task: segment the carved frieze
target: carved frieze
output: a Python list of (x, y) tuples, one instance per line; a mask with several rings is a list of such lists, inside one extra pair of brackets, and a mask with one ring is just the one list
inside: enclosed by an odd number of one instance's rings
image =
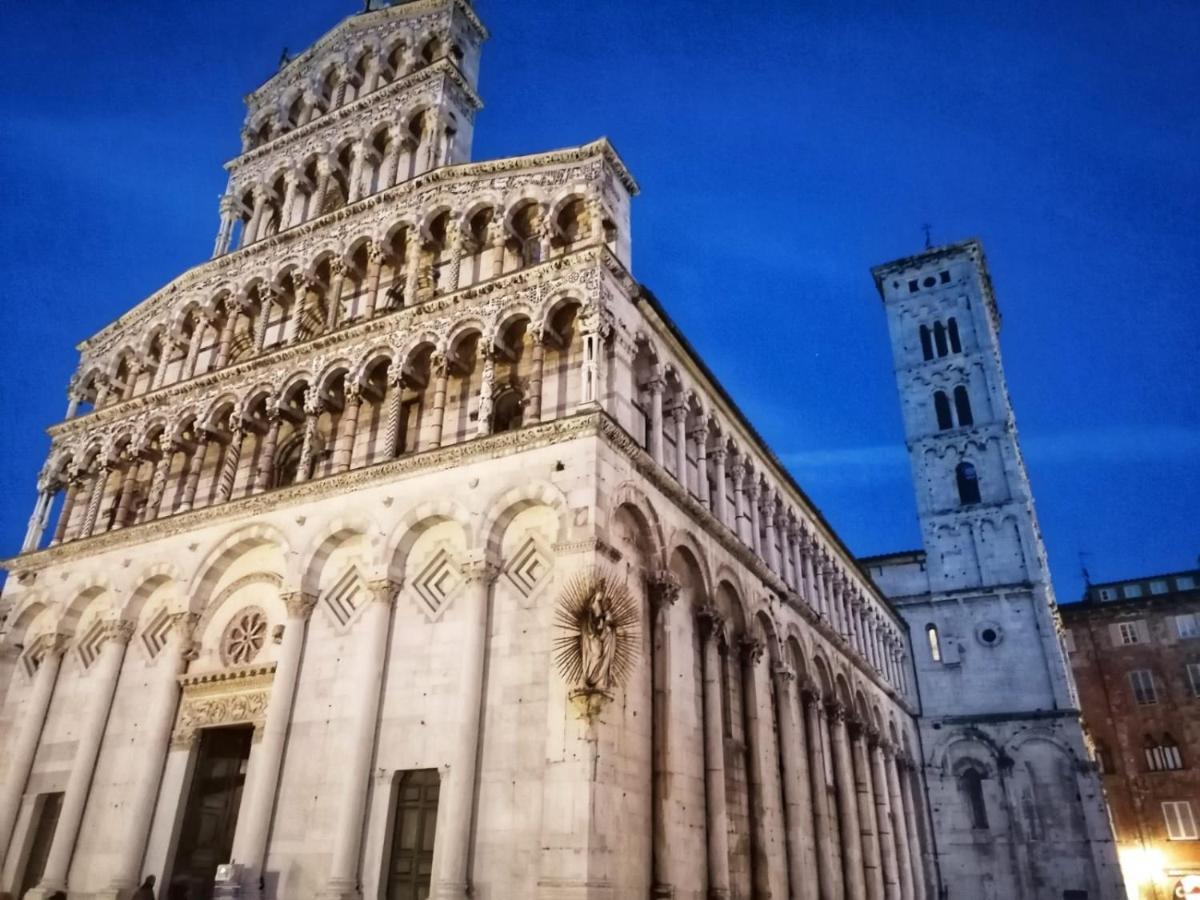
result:
[(258, 732), (264, 723), (268, 707), (275, 668), (275, 663), (265, 665), (241, 667), (197, 675), (180, 676), (180, 682), (183, 693), (172, 737), (172, 747), (185, 748), (192, 746), (201, 729), (251, 723)]

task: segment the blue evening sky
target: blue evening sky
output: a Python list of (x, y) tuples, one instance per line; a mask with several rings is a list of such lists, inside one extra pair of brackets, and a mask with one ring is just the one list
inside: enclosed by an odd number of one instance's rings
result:
[[(934, 4), (646, 0), (478, 0), (493, 35), (484, 56), (475, 158), (516, 155), (610, 137), (641, 184), (633, 225), (635, 275), (653, 290), (747, 414), (855, 552), (863, 555), (916, 547), (919, 537), (882, 309), (868, 267), (922, 249), (921, 223), (932, 222), (935, 243), (977, 235), (985, 242), (1004, 320), (1002, 336), (1008, 378), (1060, 598), (1079, 597), (1081, 551), (1097, 581), (1193, 566), (1200, 551), (1200, 381), (1197, 377), (1200, 192), (1200, 7), (1191, 2)], [(211, 252), (225, 161), (237, 152), (242, 96), (270, 75), (284, 45), (298, 51), (360, 6), (352, 0), (213, 0), (189, 2), (59, 0), (7, 4), (0, 26), (0, 128), (0, 241), (6, 260), (3, 337), (0, 553), (16, 552), (34, 501), (34, 479), (49, 446), (42, 429), (62, 416), (77, 343)]]

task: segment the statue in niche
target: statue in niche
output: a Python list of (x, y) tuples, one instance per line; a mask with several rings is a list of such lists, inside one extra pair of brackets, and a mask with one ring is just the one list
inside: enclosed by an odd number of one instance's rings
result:
[(636, 663), (639, 635), (640, 607), (629, 587), (599, 567), (592, 567), (574, 576), (567, 584), (560, 599), (556, 617), (560, 634), (555, 641), (555, 659), (564, 680), (573, 687), (572, 698), (583, 701), (586, 715), (591, 718), (622, 684)]

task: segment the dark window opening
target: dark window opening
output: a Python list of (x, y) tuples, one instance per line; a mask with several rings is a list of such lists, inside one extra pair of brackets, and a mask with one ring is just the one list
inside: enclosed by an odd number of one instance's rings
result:
[(910, 293), (916, 293), (919, 288), (918, 281), (914, 279), (908, 281), (908, 288)]
[(969, 768), (959, 776), (959, 786), (966, 800), (973, 829), (985, 829), (989, 827), (986, 807), (982, 789), (983, 774), (975, 768)]
[(980, 488), (975, 467), (970, 462), (962, 462), (956, 468), (956, 478), (958, 491), (961, 505), (981, 503), (981, 498)]
[(951, 317), (948, 321), (947, 326), (950, 348), (953, 353), (962, 353), (962, 348), (957, 323), (955, 318)]
[(923, 356), (924, 360), (929, 360), (933, 359), (933, 350), (931, 333), (927, 325), (920, 325), (920, 338)]
[(958, 426), (963, 427), (973, 425), (973, 417), (971, 409), (969, 396), (966, 388), (960, 385), (954, 388), (954, 395), (955, 409), (958, 421)]
[(934, 325), (934, 335), (937, 351), (937, 355), (939, 358), (947, 355), (948, 351), (945, 326), (940, 321)]
[(948, 284), (950, 281), (950, 273), (946, 270), (942, 270), (939, 274), (940, 282), (943, 284)]
[(934, 403), (936, 416), (939, 430), (946, 430), (953, 427), (953, 423), (949, 401), (945, 393), (941, 391), (937, 391), (934, 395)]

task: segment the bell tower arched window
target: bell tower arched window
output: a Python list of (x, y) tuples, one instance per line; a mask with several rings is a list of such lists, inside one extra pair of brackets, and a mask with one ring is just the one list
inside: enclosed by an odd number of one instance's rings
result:
[(966, 803), (971, 823), (973, 829), (985, 829), (989, 827), (987, 812), (982, 789), (983, 774), (976, 767), (969, 767), (958, 776), (958, 785)]
[(947, 355), (948, 351), (945, 325), (940, 322), (936, 322), (934, 328), (934, 336), (937, 352), (939, 358)]
[(955, 406), (955, 410), (959, 426), (964, 427), (973, 425), (973, 417), (971, 409), (969, 396), (965, 386), (959, 385), (953, 390)]
[(934, 406), (939, 430), (947, 430), (953, 428), (953, 421), (951, 413), (950, 404), (947, 395), (942, 391), (936, 391), (934, 394)]
[(950, 349), (952, 353), (962, 353), (962, 348), (956, 318), (952, 317), (948, 319), (947, 328)]
[(934, 359), (932, 336), (929, 327), (923, 324), (919, 328), (919, 333), (922, 350), (923, 359), (927, 361)]
[(926, 626), (926, 633), (930, 651), (931, 657), (935, 662), (942, 662), (942, 655), (937, 626), (930, 624)]
[(975, 467), (972, 463), (965, 461), (958, 464), (956, 468), (956, 477), (957, 487), (961, 504), (966, 505), (980, 503), (981, 499), (980, 487)]

